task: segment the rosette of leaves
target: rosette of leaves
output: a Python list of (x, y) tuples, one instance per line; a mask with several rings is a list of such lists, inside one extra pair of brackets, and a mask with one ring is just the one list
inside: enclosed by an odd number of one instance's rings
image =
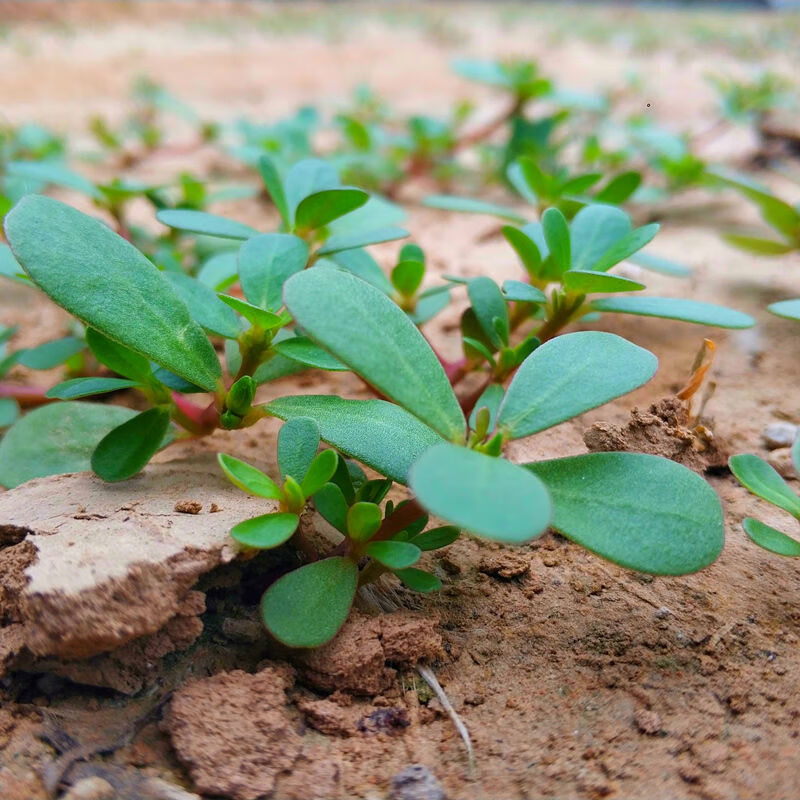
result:
[[(787, 483), (775, 469), (764, 460), (752, 454), (741, 454), (730, 457), (729, 464), (732, 472), (739, 482), (753, 494), (791, 515), (796, 521), (800, 522), (800, 497), (790, 489)], [(752, 517), (747, 517), (743, 522), (743, 527), (748, 536), (759, 546), (776, 554), (792, 557), (800, 557), (800, 541), (773, 527)], [(791, 453), (795, 468), (800, 473), (800, 436), (794, 443)]]
[[(332, 638), (346, 619), (358, 587), (374, 581), (388, 571), (398, 576), (408, 586), (419, 591), (436, 591), (442, 584), (433, 574), (413, 567), (424, 551), (441, 548), (458, 538), (459, 530), (450, 526), (425, 531), (429, 516), (408, 500), (397, 504), (385, 498), (393, 483), (388, 479), (369, 480), (359, 466), (328, 448), (318, 453), (320, 434), (316, 423), (309, 417), (295, 417), (282, 426), (278, 439), (278, 459), (282, 486), (250, 465), (226, 455), (218, 457), (225, 473), (236, 486), (251, 494), (279, 502), (275, 512), (240, 522), (231, 531), (231, 536), (246, 548), (271, 549), (288, 542), (297, 546), (305, 555), (308, 562), (282, 576), (266, 590), (261, 603), (262, 618), (268, 630), (283, 643), (295, 647), (317, 647)], [(327, 552), (319, 554), (299, 529), (300, 516), (309, 501), (332, 527), (337, 541), (331, 541)]]
[[(656, 574), (680, 574), (698, 570), (715, 559), (723, 543), (722, 513), (715, 493), (701, 478), (682, 466), (659, 457), (627, 453), (599, 453), (522, 465), (513, 464), (502, 456), (504, 443), (538, 433), (647, 383), (657, 367), (655, 356), (615, 335), (601, 332), (580, 332), (558, 337), (532, 350), (520, 364), (508, 388), (494, 382), (465, 414), (438, 359), (408, 316), (381, 291), (341, 269), (309, 270), (291, 277), (284, 286), (284, 303), (312, 341), (360, 376), (386, 399), (356, 400), (314, 395), (278, 398), (267, 404), (264, 411), (288, 422), (302, 417), (315, 420), (322, 440), (387, 478), (408, 486), (413, 494), (408, 514), (430, 512), (452, 526), (489, 540), (518, 545), (530, 541), (550, 526), (586, 548), (623, 566)], [(302, 625), (319, 604), (304, 605), (304, 589), (291, 593), (295, 624)], [(348, 597), (356, 577), (350, 566), (345, 577)]]

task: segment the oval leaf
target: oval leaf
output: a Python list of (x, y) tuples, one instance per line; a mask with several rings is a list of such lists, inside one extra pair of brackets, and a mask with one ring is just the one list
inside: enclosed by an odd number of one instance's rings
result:
[(442, 586), (441, 580), (434, 575), (428, 572), (414, 568), (409, 568), (400, 570), (394, 570), (394, 574), (409, 588), (415, 591), (426, 593), (440, 590)]
[(284, 286), (284, 299), (288, 309), (307, 334), (386, 396), (405, 408), (447, 439), (464, 438), (465, 421), (457, 400), (441, 364), (420, 332), (402, 310), (379, 290), (350, 274), (330, 269), (313, 269), (294, 275)]
[(412, 541), (421, 551), (428, 551), (442, 548), (447, 546), (456, 540), (460, 534), (460, 529), (454, 526), (444, 526), (426, 531), (425, 531), (413, 537)]
[(16, 422), (0, 441), (0, 485), (10, 489), (31, 479), (51, 475), (89, 470), (91, 455), (98, 443), (112, 430), (136, 415), (134, 411), (118, 406), (79, 402), (65, 402), (46, 405), (30, 412)]
[(241, 324), (234, 311), (223, 303), (212, 289), (190, 276), (182, 273), (165, 272), (164, 277), (172, 286), (176, 293), (188, 307), (193, 319), (206, 330), (223, 338), (236, 339), (242, 332)]
[(347, 618), (355, 595), (358, 578), (358, 568), (354, 562), (344, 557), (333, 557), (306, 565), (283, 576), (270, 587), (262, 598), (261, 607), (262, 620), (274, 637), (289, 647), (308, 648), (321, 646), (334, 637)]
[(398, 541), (371, 542), (366, 549), (366, 554), (390, 569), (405, 569), (410, 567), (418, 561), (422, 553), (421, 549), (414, 544)]
[(551, 514), (551, 504), (546, 490), (541, 483), (523, 469), (501, 458), (494, 458), (465, 448), (444, 443), (428, 449), (412, 467), (409, 484), (421, 504), (432, 513), (459, 527), (485, 538), (508, 543), (523, 543), (541, 534), (547, 527)]
[(59, 383), (47, 391), (46, 396), (50, 398), (64, 400), (71, 400), (88, 396), (102, 394), (141, 385), (132, 380), (113, 378), (76, 378)]
[(566, 219), (560, 210), (556, 208), (547, 208), (542, 217), (542, 227), (550, 254), (557, 268), (560, 273), (570, 269), (572, 256), (571, 252), (570, 231)]
[(622, 313), (671, 319), (725, 328), (739, 329), (752, 327), (755, 323), (753, 318), (739, 311), (716, 305), (697, 301), (663, 297), (616, 297), (612, 298), (604, 298), (592, 301), (591, 308), (597, 311)]
[(282, 306), (282, 291), (284, 282), (294, 274), (304, 269), (308, 261), (309, 247), (302, 239), (290, 234), (269, 233), (253, 237), (243, 244), (238, 255), (239, 274), (241, 287), (247, 301), (256, 306), (276, 311)]
[(319, 228), (365, 204), (370, 197), (367, 193), (359, 189), (343, 187), (313, 193), (307, 196), (298, 204), (295, 214), (295, 230), (306, 232)]
[(380, 526), (382, 517), (380, 508), (373, 502), (356, 502), (349, 509), (347, 515), (347, 531), (349, 536), (356, 541), (364, 541), (369, 539), (376, 533)]
[(302, 480), (301, 489), (305, 498), (310, 497), (320, 490), (333, 476), (336, 471), (338, 464), (338, 455), (334, 450), (326, 449), (316, 456)]
[(280, 488), (263, 472), (245, 462), (225, 454), (218, 454), (218, 461), (224, 473), (233, 484), (247, 493), (269, 499), (283, 500), (283, 494)]
[(37, 195), (27, 195), (7, 216), (5, 222), (6, 233), (15, 255), (31, 278), (56, 302), (87, 325), (205, 389), (213, 391), (222, 373), (216, 353), (200, 327), (156, 267), (130, 244), (99, 221), (53, 199)]
[(170, 413), (166, 408), (156, 407), (137, 415), (111, 431), (99, 442), (91, 457), (91, 465), (94, 472), (106, 481), (113, 482), (124, 480), (138, 474), (161, 446), (170, 424)]
[(800, 498), (788, 486), (786, 482), (777, 471), (764, 460), (754, 455), (748, 454), (733, 455), (729, 460), (729, 465), (732, 472), (739, 482), (755, 495), (786, 511), (800, 519)]
[(347, 534), (347, 515), (348, 509), (347, 502), (341, 489), (335, 483), (326, 483), (314, 496), (314, 505), (323, 518), (343, 534)]
[(552, 525), (566, 536), (591, 551), (622, 566), (652, 574), (679, 575), (694, 572), (713, 562), (721, 551), (724, 539), (722, 508), (716, 494), (701, 477), (675, 462), (656, 456), (632, 453), (594, 453), (585, 455), (528, 464), (527, 468), (544, 482), (552, 498), (554, 509)]
[(538, 347), (522, 364), (509, 387), (499, 413), (498, 424), (514, 440), (546, 429), (603, 404), (644, 384), (654, 375), (658, 365), (657, 358), (651, 353), (614, 334), (590, 331), (562, 335)]
[(753, 518), (746, 518), (743, 522), (744, 529), (748, 536), (759, 546), (769, 551), (783, 556), (794, 557), (800, 557), (800, 542), (780, 531)]
[(315, 421), (309, 417), (297, 417), (287, 421), (281, 428), (278, 435), (277, 450), (278, 463), (282, 480), (290, 475), (297, 481), (303, 480), (317, 454), (320, 441), (319, 429)]
[(563, 285), (568, 291), (580, 294), (637, 291), (644, 289), (645, 285), (636, 281), (622, 277), (589, 270), (570, 270), (563, 274)]
[(264, 549), (274, 548), (289, 540), (295, 531), (299, 523), (299, 516), (291, 513), (273, 513), (252, 518), (235, 525), (230, 532), (231, 537), (240, 543), (249, 547)]
[(306, 366), (331, 371), (348, 371), (348, 367), (340, 361), (306, 337), (297, 336), (285, 339), (274, 344), (274, 349), (283, 356)]
[(800, 321), (800, 298), (791, 300), (781, 301), (768, 305), (767, 310), (776, 315), (786, 318)]
[(592, 204), (581, 209), (572, 220), (570, 231), (572, 251), (572, 268), (578, 270), (589, 270), (616, 243), (630, 233), (632, 226), (630, 218), (625, 212), (614, 206), (599, 204)]

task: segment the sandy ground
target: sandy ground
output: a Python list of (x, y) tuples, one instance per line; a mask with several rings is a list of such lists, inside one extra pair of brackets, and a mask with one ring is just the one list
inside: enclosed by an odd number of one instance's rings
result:
[[(438, 705), (414, 689), (413, 675), (403, 675), (386, 696), (408, 707), (414, 723), (400, 735), (323, 737), (327, 755), (279, 781), (275, 797), (335, 797), (384, 797), (390, 778), (408, 763), (423, 762), (442, 780), (450, 798), (789, 798), (797, 796), (800, 719), (800, 576), (795, 562), (769, 555), (748, 543), (739, 523), (756, 510), (766, 522), (784, 521), (725, 474), (709, 478), (725, 505), (727, 537), (724, 554), (710, 569), (692, 577), (669, 579), (631, 575), (551, 535), (516, 553), (526, 568), (507, 581), (484, 568), (497, 554), (491, 547), (467, 539), (454, 544), (438, 564), (446, 572), (445, 591), (421, 604), (440, 617), (447, 653), (434, 669), (472, 734), (478, 770), (470, 773), (461, 743)], [(587, 89), (618, 84), (633, 70), (642, 76), (641, 103), (675, 129), (701, 129), (712, 116), (705, 74), (748, 71), (763, 62), (784, 73), (798, 72), (797, 21), (744, 15), (714, 17), (614, 10), (515, 9), (391, 9), (368, 15), (350, 9), (238, 10), (221, 3), (192, 15), (180, 7), (70, 9), (54, 20), (50, 3), (34, 14), (21, 3), (0, 4), (0, 114), (10, 122), (38, 121), (78, 136), (92, 111), (121, 118), (132, 77), (147, 71), (210, 118), (228, 119), (240, 113), (267, 121), (309, 103), (333, 110), (365, 79), (399, 108), (435, 110), (468, 93), (491, 109), (492, 94), (468, 87), (446, 68), (455, 55), (518, 55), (537, 58), (566, 85)], [(652, 291), (730, 304), (756, 316), (759, 326), (753, 331), (713, 334), (719, 349), (714, 375), (719, 387), (708, 409), (718, 435), (735, 451), (764, 452), (759, 433), (773, 419), (800, 421), (796, 395), (800, 380), (796, 328), (763, 312), (766, 302), (800, 294), (800, 256), (759, 260), (728, 247), (697, 215), (691, 224), (667, 222), (657, 240), (659, 253), (681, 259), (695, 268), (691, 281), (650, 278)], [(510, 448), (509, 457), (521, 461), (583, 452), (582, 430), (597, 420), (623, 421), (632, 405), (646, 406), (682, 384), (706, 329), (674, 322), (606, 317), (602, 326), (654, 351), (661, 363), (652, 383), (612, 405)], [(428, 253), (435, 271), (518, 277), (513, 255), (500, 239), (484, 239), (493, 222), (412, 208), (408, 228)], [(7, 703), (0, 713), (0, 796), (19, 800), (46, 796), (34, 772), (54, 754), (34, 736), (41, 715), (31, 705)], [(7, 683), (6, 694), (69, 714), (91, 709), (100, 725), (135, 716), (135, 705), (118, 697), (39, 680), (23, 690)], [(190, 786), (159, 726), (150, 723), (136, 741), (108, 759)], [(166, 683), (232, 666), (212, 638), (171, 665)], [(246, 456), (269, 452), (276, 430), (267, 423), (242, 437), (221, 433), (199, 446)], [(264, 396), (332, 389), (324, 375), (265, 387)], [(34, 310), (39, 323), (25, 345), (63, 325), (58, 314), (40, 303)], [(2, 286), (3, 321), (18, 318), (28, 295)], [(453, 308), (428, 328), (438, 342), (457, 315)], [(751, 210), (730, 201), (724, 210), (729, 219), (753, 220)], [(744, 137), (715, 145), (733, 155)], [(258, 209), (243, 207), (242, 218), (254, 222)], [(379, 250), (388, 265), (397, 247)], [(337, 390), (358, 391), (346, 380)]]

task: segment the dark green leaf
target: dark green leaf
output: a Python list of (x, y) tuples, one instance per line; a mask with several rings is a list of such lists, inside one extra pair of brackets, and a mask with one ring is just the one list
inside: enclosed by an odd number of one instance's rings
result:
[(114, 372), (137, 382), (147, 383), (153, 374), (149, 360), (143, 356), (110, 339), (94, 329), (89, 327), (86, 332), (86, 342), (96, 359)]
[(460, 534), (460, 529), (453, 526), (444, 526), (422, 532), (412, 538), (412, 542), (422, 551), (429, 551), (439, 549), (447, 546), (456, 540)]
[(703, 479), (688, 469), (665, 458), (637, 453), (594, 453), (530, 464), (525, 466), (544, 482), (553, 500), (554, 510), (552, 525), (564, 535), (595, 553), (628, 568), (654, 574), (677, 575), (695, 572), (714, 561), (722, 549), (724, 538), (722, 510), (715, 492)]
[(327, 483), (314, 494), (314, 504), (318, 512), (332, 525), (343, 534), (347, 534), (347, 518), (348, 506), (344, 495), (340, 487), (333, 483)]
[(461, 410), (442, 366), (422, 335), (399, 307), (379, 290), (347, 273), (333, 270), (315, 269), (294, 275), (284, 286), (284, 300), (291, 313), (309, 336), (385, 395), (407, 409), (448, 439), (458, 439), (464, 435), (465, 423)]
[(547, 527), (551, 513), (551, 505), (544, 486), (523, 469), (501, 458), (495, 458), (447, 443), (442, 443), (427, 450), (412, 467), (408, 482), (421, 504), (432, 513), (461, 528), (483, 537), (507, 543), (523, 543), (541, 534)]
[(50, 475), (89, 470), (91, 453), (107, 433), (135, 415), (135, 411), (117, 406), (79, 402), (65, 402), (47, 405), (29, 412), (11, 427), (0, 442), (0, 485), (11, 488), (31, 479)]
[(741, 454), (730, 457), (729, 464), (730, 468), (735, 477), (750, 491), (757, 496), (762, 498), (800, 519), (800, 497), (790, 490), (786, 482), (775, 469), (762, 459), (754, 455), (748, 454)]
[(542, 226), (550, 254), (560, 273), (570, 269), (571, 263), (571, 254), (570, 231), (566, 219), (560, 210), (556, 208), (547, 208), (542, 217)]
[(229, 339), (236, 339), (242, 332), (241, 325), (235, 313), (220, 300), (217, 294), (210, 288), (188, 275), (181, 273), (165, 272), (164, 276), (174, 289), (176, 293), (187, 306), (194, 320), (207, 331)]
[(341, 184), (335, 169), (327, 162), (317, 159), (304, 159), (294, 164), (287, 173), (284, 183), (284, 190), (291, 223), (294, 224), (296, 209), (303, 199), (315, 193), (336, 188)]
[(230, 532), (231, 537), (240, 543), (249, 547), (264, 549), (270, 549), (278, 546), (289, 540), (294, 533), (299, 523), (299, 516), (296, 514), (288, 513), (274, 513), (260, 516), (246, 520), (234, 526)]
[(568, 291), (580, 294), (638, 291), (645, 288), (644, 284), (623, 277), (590, 270), (568, 270), (563, 277), (563, 285)]
[(366, 549), (366, 554), (388, 568), (396, 570), (410, 567), (418, 561), (421, 555), (421, 549), (414, 544), (400, 541), (380, 541), (370, 543)]
[(521, 260), (526, 271), (532, 275), (538, 275), (539, 273), (542, 261), (542, 256), (535, 242), (523, 231), (515, 227), (506, 225), (502, 229), (503, 235), (515, 251)]
[(428, 572), (414, 568), (408, 568), (401, 570), (394, 570), (394, 574), (409, 588), (415, 591), (426, 593), (440, 590), (442, 585), (440, 579)]
[(297, 231), (307, 232), (324, 226), (332, 221), (365, 204), (370, 196), (362, 190), (346, 187), (323, 190), (307, 196), (298, 205), (295, 214), (294, 226)]
[(282, 181), (273, 161), (267, 155), (261, 155), (258, 161), (258, 167), (267, 190), (286, 228), (291, 227), (291, 219)]
[(748, 536), (759, 546), (769, 551), (783, 556), (794, 557), (800, 557), (800, 542), (780, 531), (753, 518), (746, 518), (743, 522), (743, 526)]
[(470, 281), (468, 285), (468, 294), (476, 317), (489, 341), (498, 349), (508, 344), (509, 330), (509, 323), (506, 303), (500, 289), (494, 281), (487, 277), (479, 277)]
[(189, 232), (222, 238), (245, 240), (258, 234), (257, 230), (240, 222), (206, 212), (186, 209), (163, 209), (157, 212), (156, 217), (162, 224), (172, 228)]
[(50, 198), (30, 194), (18, 203), (5, 219), (6, 233), (15, 255), (31, 278), (56, 302), (83, 322), (118, 342), (208, 390), (214, 390), (222, 374), (216, 353), (200, 327), (192, 320), (188, 310), (155, 266), (131, 245), (100, 222)]
[(629, 171), (621, 174), (609, 181), (604, 188), (597, 192), (595, 196), (595, 202), (600, 203), (619, 204), (625, 202), (638, 188), (642, 181), (642, 177), (640, 173), (633, 171)]
[(228, 455), (220, 453), (218, 457), (218, 461), (224, 473), (233, 484), (249, 494), (269, 499), (283, 500), (283, 491), (266, 474), (245, 462)]
[(656, 371), (659, 362), (653, 354), (614, 334), (592, 331), (584, 331), (559, 336), (538, 347), (522, 364), (509, 387), (499, 412), (498, 427), (506, 430), (511, 438), (521, 438), (546, 429), (603, 404), (646, 383)]
[(62, 382), (52, 387), (47, 391), (46, 396), (50, 398), (64, 400), (72, 400), (83, 397), (107, 393), (140, 385), (136, 381), (114, 378), (91, 377), (87, 378), (76, 378)]
[(332, 371), (347, 371), (348, 367), (306, 337), (296, 337), (284, 339), (274, 345), (274, 349), (282, 355), (306, 366)]
[(268, 233), (253, 237), (244, 243), (239, 251), (238, 260), (241, 287), (247, 301), (253, 305), (275, 311), (282, 307), (282, 290), (284, 282), (292, 275), (304, 269), (307, 263), (309, 255), (308, 245), (301, 239), (291, 234)]
[(282, 316), (266, 310), (235, 297), (223, 294), (217, 294), (218, 298), (224, 303), (239, 313), (253, 325), (257, 325), (265, 330), (269, 330), (280, 327), (285, 324), (286, 319)]
[(86, 346), (82, 340), (75, 337), (66, 337), (58, 340), (51, 341), (34, 348), (19, 351), (15, 354), (17, 362), (31, 369), (46, 370), (62, 364), (82, 350)]
[(317, 454), (320, 442), (319, 428), (314, 420), (308, 417), (296, 417), (285, 422), (278, 434), (277, 449), (277, 458), (282, 480), (290, 475), (297, 481), (303, 480)]
[(358, 569), (355, 563), (349, 559), (341, 557), (332, 557), (305, 565), (283, 576), (269, 588), (262, 598), (261, 607), (262, 620), (274, 637), (289, 647), (308, 648), (321, 646), (334, 637), (347, 618), (356, 592), (358, 577)]
[(133, 417), (112, 430), (99, 442), (91, 457), (91, 465), (94, 472), (104, 480), (112, 482), (124, 480), (137, 474), (148, 462), (161, 446), (170, 424), (170, 414), (168, 409), (161, 407), (155, 407)]
[(406, 261), (400, 261), (393, 269), (391, 275), (391, 280), (393, 285), (397, 290), (401, 294), (409, 297), (415, 295), (421, 284), (425, 271), (425, 266), (421, 261), (415, 260), (408, 260)]
[(308, 470), (302, 479), (301, 486), (304, 497), (308, 498), (316, 494), (333, 476), (336, 471), (338, 464), (338, 455), (334, 450), (326, 449), (319, 453), (312, 462)]
[(308, 395), (278, 398), (266, 405), (266, 411), (285, 421), (300, 416), (309, 416), (318, 424), (322, 439), (338, 449), (397, 482), (406, 484), (409, 467), (428, 447), (442, 441), (436, 433), (400, 407), (382, 400), (346, 400), (335, 396)]
[(591, 308), (597, 311), (622, 313), (671, 319), (725, 328), (749, 328), (755, 324), (753, 318), (739, 311), (712, 304), (676, 298), (658, 297), (627, 297), (602, 298), (592, 301)]

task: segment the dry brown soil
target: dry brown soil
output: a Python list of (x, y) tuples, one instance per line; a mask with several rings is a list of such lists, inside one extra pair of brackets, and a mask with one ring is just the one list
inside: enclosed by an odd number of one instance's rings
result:
[[(412, 670), (401, 668), (376, 698), (326, 697), (286, 670), (275, 678), (228, 680), (183, 694), (165, 717), (174, 730), (192, 717), (191, 699), (237, 710), (221, 723), (232, 739), (284, 730), (281, 769), (272, 786), (275, 798), (385, 797), (392, 776), (409, 763), (427, 764), (452, 798), (794, 798), (800, 785), (800, 573), (796, 562), (773, 556), (750, 545), (740, 527), (743, 516), (756, 512), (767, 522), (786, 523), (779, 513), (752, 498), (724, 471), (709, 477), (725, 507), (727, 539), (723, 555), (709, 570), (683, 578), (652, 578), (625, 572), (550, 534), (507, 557), (488, 545), (464, 538), (429, 563), (445, 578), (440, 595), (413, 600), (438, 619), (444, 649), (432, 666), (473, 736), (477, 768), (470, 772), (459, 736)], [(91, 111), (122, 117), (133, 76), (146, 71), (210, 117), (273, 119), (306, 103), (334, 109), (359, 81), (366, 81), (400, 108), (433, 110), (469, 92), (490, 111), (497, 104), (489, 92), (470, 89), (446, 68), (454, 55), (515, 54), (538, 58), (567, 85), (583, 88), (619, 84), (632, 69), (641, 74), (643, 88), (631, 98), (674, 128), (703, 129), (712, 115), (704, 74), (768, 65), (797, 75), (797, 46), (770, 49), (761, 33), (781, 26), (756, 16), (705, 17), (623, 10), (568, 11), (550, 7), (513, 11), (455, 7), (375, 12), (257, 8), (210, 3), (202, 12), (179, 7), (43, 4), (35, 13), (23, 3), (0, 4), (0, 113), (11, 122), (35, 120), (79, 136)], [(727, 303), (757, 316), (758, 328), (738, 333), (717, 332), (716, 393), (708, 408), (716, 433), (733, 451), (764, 452), (759, 432), (775, 418), (800, 422), (797, 328), (763, 313), (767, 301), (800, 294), (800, 256), (760, 260), (727, 247), (697, 210), (688, 219), (667, 221), (657, 241), (659, 250), (694, 267), (691, 281), (654, 277), (652, 291)], [(193, 789), (157, 716), (142, 719), (158, 690), (131, 700), (112, 693), (76, 687), (56, 678), (6, 679), (0, 719), (0, 798), (30, 800), (47, 796), (37, 771), (78, 740), (126, 738), (102, 766), (130, 779), (117, 796), (158, 796), (131, 779), (129, 769)], [(508, 457), (519, 461), (584, 452), (583, 431), (596, 421), (623, 423), (634, 405), (644, 408), (680, 387), (706, 330), (676, 322), (606, 317), (601, 325), (657, 353), (661, 366), (653, 382), (612, 405), (509, 448)], [(210, 592), (205, 634), (194, 648), (168, 662), (158, 686), (164, 690), (226, 669), (251, 671), (272, 652), (236, 604), (256, 602), (257, 586), (226, 600), (223, 581)], [(517, 266), (503, 241), (485, 237), (493, 222), (412, 208), (408, 228), (429, 254), (434, 271), (517, 277)], [(63, 328), (64, 318), (37, 298), (3, 284), (2, 320), (36, 319), (17, 344), (32, 344)], [(270, 463), (276, 426), (267, 423), (242, 435), (220, 434), (193, 448), (226, 451)], [(300, 391), (335, 391), (361, 397), (355, 382), (315, 375), (267, 386), (264, 398)], [(752, 142), (745, 132), (715, 143), (716, 152), (743, 158)], [(458, 311), (450, 310), (426, 331), (439, 343), (451, 329)], [(754, 221), (752, 210), (727, 198), (723, 209), (728, 220)], [(260, 208), (243, 204), (234, 209), (245, 221), (259, 222)], [(754, 60), (743, 61), (740, 38), (760, 43)], [(586, 33), (592, 20), (600, 30), (620, 30), (591, 42)], [(711, 41), (691, 32), (701, 26), (723, 33)], [(54, 746), (38, 740), (43, 719)], [(797, 201), (797, 184), (776, 184)], [(388, 266), (397, 247), (377, 250)], [(145, 174), (173, 168), (161, 162)]]

